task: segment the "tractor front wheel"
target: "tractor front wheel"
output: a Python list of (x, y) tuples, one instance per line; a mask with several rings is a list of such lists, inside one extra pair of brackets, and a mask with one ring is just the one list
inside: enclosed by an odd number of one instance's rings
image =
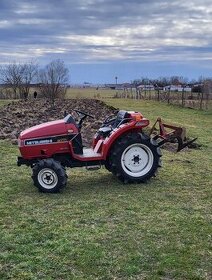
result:
[(65, 171), (65, 170), (59, 162), (54, 160), (55, 159), (42, 159), (44, 160), (40, 160), (32, 169), (33, 173), (32, 178), (34, 182), (34, 185), (42, 192), (50, 193), (54, 193), (59, 192), (61, 188), (65, 187), (67, 182), (67, 177)]
[(161, 158), (161, 153), (159, 148), (156, 142), (143, 134), (139, 134), (133, 133), (127, 135), (119, 140), (115, 145), (112, 151), (110, 159), (112, 172), (114, 174), (123, 182), (143, 182), (149, 179), (154, 176), (157, 170), (161, 165), (160, 156)]

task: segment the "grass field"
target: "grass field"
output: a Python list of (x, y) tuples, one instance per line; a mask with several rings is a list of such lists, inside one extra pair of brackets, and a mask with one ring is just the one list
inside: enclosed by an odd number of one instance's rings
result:
[[(112, 98), (123, 95), (123, 90), (117, 90), (105, 89), (99, 88), (98, 90), (94, 88), (69, 88), (67, 91), (66, 98), (97, 98), (104, 99), (108, 97), (108, 98)], [(169, 101), (166, 99), (167, 97), (163, 100), (164, 91), (163, 93), (163, 90), (160, 94), (160, 101), (161, 99), (165, 103), (171, 104), (175, 104), (177, 106), (182, 106), (182, 96), (181, 92), (171, 92), (169, 96)], [(198, 100), (198, 98), (197, 93), (193, 93), (193, 95), (194, 99), (189, 99), (190, 93), (188, 93), (183, 97), (185, 98), (184, 103), (184, 107), (189, 107), (195, 109), (199, 109), (200, 107), (200, 100)], [(142, 93), (143, 97), (145, 96), (147, 97), (143, 99), (156, 100), (157, 100), (158, 96), (158, 95), (157, 91), (151, 92), (153, 91), (147, 92), (149, 91)], [(211, 99), (207, 100), (209, 101), (203, 100), (202, 104), (202, 108), (205, 110), (212, 110), (212, 101)], [(135, 96), (135, 91), (134, 93), (134, 98)]]
[(196, 280), (212, 278), (211, 259), (211, 212), (212, 152), (211, 135), (212, 125), (210, 112), (190, 110), (150, 101), (140, 101), (113, 99), (105, 99), (108, 104), (124, 109), (138, 110), (153, 121), (157, 116), (161, 116), (169, 122), (186, 126), (191, 137), (198, 136), (198, 143), (202, 144), (201, 149), (186, 151), (176, 154), (163, 150), (163, 166), (159, 171), (158, 175), (145, 184), (129, 185), (123, 185), (104, 169), (90, 173), (84, 169), (68, 169), (69, 180), (66, 189), (59, 194), (40, 194), (32, 184), (30, 168), (16, 166), (17, 147), (5, 141), (0, 142), (1, 150), (0, 155), (0, 183), (1, 187), (0, 204), (0, 279), (124, 279), (185, 279)]
[(115, 90), (107, 89), (100, 89), (96, 90), (95, 88), (69, 88), (67, 91), (66, 98), (104, 98), (111, 98), (115, 95), (116, 91)]

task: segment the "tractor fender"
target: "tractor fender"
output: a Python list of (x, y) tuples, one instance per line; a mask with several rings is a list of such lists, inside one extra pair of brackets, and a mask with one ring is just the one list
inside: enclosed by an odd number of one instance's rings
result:
[(103, 144), (102, 151), (102, 153), (105, 161), (107, 159), (113, 146), (116, 144), (117, 140), (126, 135), (130, 133), (141, 133), (141, 127), (137, 128), (136, 128), (133, 126), (126, 125), (128, 126), (123, 125), (123, 127), (121, 126), (117, 129), (114, 130), (110, 136), (111, 137), (106, 138)]

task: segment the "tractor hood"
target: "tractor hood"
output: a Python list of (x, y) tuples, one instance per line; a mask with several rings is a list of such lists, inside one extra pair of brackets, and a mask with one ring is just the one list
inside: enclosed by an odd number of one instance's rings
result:
[(52, 121), (48, 122), (38, 125), (34, 126), (23, 131), (21, 133), (19, 138), (22, 140), (34, 138), (39, 138), (49, 136), (60, 135), (67, 134), (67, 129), (64, 120), (55, 120), (57, 121)]

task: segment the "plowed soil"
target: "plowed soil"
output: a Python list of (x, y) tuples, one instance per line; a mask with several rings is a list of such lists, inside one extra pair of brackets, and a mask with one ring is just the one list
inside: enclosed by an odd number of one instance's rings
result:
[(84, 122), (82, 130), (83, 143), (85, 146), (89, 146), (91, 142), (93, 136), (104, 120), (109, 116), (114, 114), (117, 110), (113, 107), (108, 106), (103, 102), (98, 100), (88, 99), (72, 99), (60, 101), (56, 101), (55, 105), (53, 108), (49, 102), (43, 99), (38, 100), (26, 101), (22, 101), (12, 102), (5, 106), (0, 109), (0, 139), (7, 139), (11, 140), (13, 144), (17, 144), (17, 140), (20, 132), (27, 128), (46, 122), (54, 120), (61, 119), (64, 117), (64, 112), (72, 114), (74, 118), (79, 120), (79, 116), (73, 111), (75, 109), (86, 112), (94, 117), (94, 119), (88, 117)]

